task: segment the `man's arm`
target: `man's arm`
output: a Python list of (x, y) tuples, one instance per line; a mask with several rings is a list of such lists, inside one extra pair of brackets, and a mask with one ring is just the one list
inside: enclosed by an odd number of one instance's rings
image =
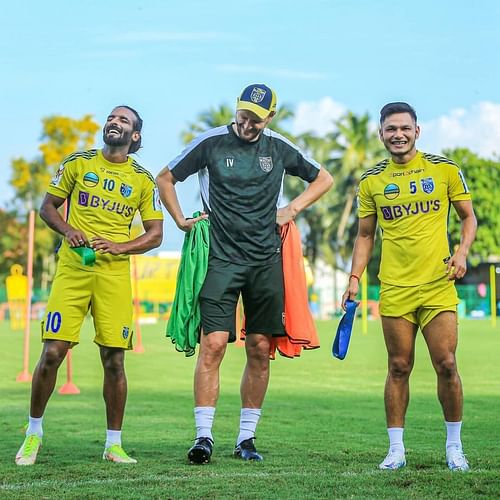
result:
[(84, 245), (89, 245), (89, 241), (86, 235), (83, 231), (74, 228), (65, 221), (61, 216), (58, 210), (66, 200), (66, 199), (47, 193), (44, 198), (41, 205), (39, 214), (41, 218), (47, 225), (51, 229), (65, 237), (66, 240), (71, 247), (78, 247)]
[(121, 255), (142, 254), (152, 249), (157, 247), (161, 244), (163, 235), (163, 220), (148, 220), (143, 222), (145, 233), (134, 239), (129, 241), (118, 243), (99, 237), (94, 237), (91, 241), (91, 247), (96, 251), (103, 253), (108, 253), (114, 255)]
[(377, 218), (375, 214), (358, 219), (358, 233), (355, 242), (353, 252), (351, 270), (348, 286), (342, 298), (342, 307), (345, 311), (345, 304), (347, 300), (354, 300), (359, 290), (359, 280), (366, 268), (370, 259), (373, 247), (376, 228)]
[(316, 178), (316, 179), (310, 183), (302, 193), (294, 199), (285, 207), (278, 209), (277, 216), (277, 224), (281, 226), (295, 219), (296, 216), (303, 210), (315, 202), (331, 188), (333, 184), (333, 177), (322, 166)]
[(177, 181), (167, 166), (160, 172), (156, 178), (156, 182), (158, 187), (161, 201), (173, 219), (179, 229), (186, 232), (190, 231), (197, 221), (208, 218), (208, 215), (203, 213), (200, 217), (186, 219), (180, 206), (176, 192), (175, 185)]
[(460, 244), (455, 252), (447, 264), (447, 271), (449, 280), (459, 279), (463, 277), (467, 270), (467, 265), (466, 260), (471, 246), (475, 238), (477, 227), (477, 222), (473, 208), (472, 201), (469, 200), (451, 201), (461, 221), (461, 239)]

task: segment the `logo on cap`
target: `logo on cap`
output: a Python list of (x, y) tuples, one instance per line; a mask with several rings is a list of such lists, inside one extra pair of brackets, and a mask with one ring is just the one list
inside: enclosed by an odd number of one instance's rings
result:
[(264, 97), (265, 97), (266, 91), (260, 88), (254, 87), (251, 93), (251, 101), (257, 104), (263, 101)]

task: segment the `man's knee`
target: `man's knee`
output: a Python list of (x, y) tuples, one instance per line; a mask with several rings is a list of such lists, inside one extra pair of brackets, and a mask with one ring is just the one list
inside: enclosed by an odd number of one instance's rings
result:
[(265, 365), (269, 363), (270, 348), (270, 344), (271, 340), (269, 336), (261, 335), (250, 335), (245, 339), (246, 347), (247, 357), (252, 360), (262, 363)]
[(411, 360), (404, 358), (396, 357), (389, 359), (389, 373), (392, 378), (401, 379), (406, 379), (410, 376), (413, 366)]
[(453, 378), (457, 373), (456, 357), (452, 354), (450, 354), (443, 358), (436, 363), (436, 371), (439, 376), (445, 378)]
[(50, 342), (46, 341), (40, 359), (38, 366), (41, 371), (44, 372), (56, 369), (60, 366), (66, 355), (69, 345), (54, 342)]
[(121, 349), (109, 349), (101, 347), (101, 356), (103, 367), (106, 373), (113, 376), (116, 376), (124, 374), (124, 351)]
[(209, 334), (204, 337), (200, 350), (199, 356), (203, 362), (210, 364), (217, 363), (221, 361), (224, 356), (226, 350), (227, 344), (227, 338), (223, 335), (213, 334)]

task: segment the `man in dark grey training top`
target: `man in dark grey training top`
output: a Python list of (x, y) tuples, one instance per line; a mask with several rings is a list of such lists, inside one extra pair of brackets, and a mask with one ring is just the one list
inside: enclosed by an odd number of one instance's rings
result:
[[(247, 360), (241, 383), (241, 399), (240, 430), (233, 455), (244, 460), (263, 460), (254, 445), (255, 432), (269, 380), (269, 358), (271, 337), (284, 335), (284, 299), (279, 227), (293, 219), (330, 189), (333, 181), (328, 172), (288, 140), (267, 128), (276, 113), (276, 93), (266, 85), (254, 84), (245, 88), (238, 99), (235, 122), (206, 131), (194, 140), (158, 174), (157, 181), (162, 201), (179, 228), (187, 233), (202, 218), (210, 217), (210, 245), (208, 271), (200, 295), (200, 303), (203, 334), (200, 339), (200, 349), (194, 377), (195, 420), (197, 432), (195, 443), (187, 453), (191, 463), (208, 463), (212, 454), (213, 444), (212, 428), (219, 391), (219, 368), (229, 342), (236, 340), (235, 313), (238, 299), (241, 292), (246, 316), (246, 336), (245, 345)], [(198, 172), (204, 212), (199, 218), (186, 219), (179, 204), (174, 184)], [(297, 175), (309, 183), (306, 189), (286, 206), (278, 209), (282, 195), (284, 174)]]

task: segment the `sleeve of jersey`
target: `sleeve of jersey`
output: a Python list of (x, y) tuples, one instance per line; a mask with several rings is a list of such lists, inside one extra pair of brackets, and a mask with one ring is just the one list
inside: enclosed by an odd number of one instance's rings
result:
[(143, 186), (139, 208), (142, 221), (153, 220), (163, 220), (163, 215), (161, 201), (159, 195), (158, 189), (154, 183), (150, 179), (146, 177)]
[(315, 180), (319, 173), (321, 165), (311, 158), (308, 158), (303, 151), (294, 145), (283, 142), (284, 154), (284, 163), (287, 174), (297, 176), (310, 183)]
[(368, 183), (366, 179), (365, 179), (360, 182), (358, 189), (357, 203), (358, 207), (358, 217), (363, 218), (371, 215), (376, 214), (376, 206), (372, 196), (371, 195), (368, 187)]
[(186, 178), (204, 168), (206, 163), (204, 156), (204, 148), (205, 142), (202, 142), (198, 139), (194, 139), (178, 156), (168, 163), (168, 166), (172, 174), (177, 181), (184, 181)]
[(58, 168), (50, 182), (47, 192), (48, 193), (61, 198), (66, 199), (70, 194), (72, 192), (77, 174), (77, 161), (69, 161), (65, 160)]
[(459, 201), (470, 200), (471, 196), (464, 176), (462, 172), (458, 166), (450, 165), (448, 189), (448, 196), (451, 201)]

